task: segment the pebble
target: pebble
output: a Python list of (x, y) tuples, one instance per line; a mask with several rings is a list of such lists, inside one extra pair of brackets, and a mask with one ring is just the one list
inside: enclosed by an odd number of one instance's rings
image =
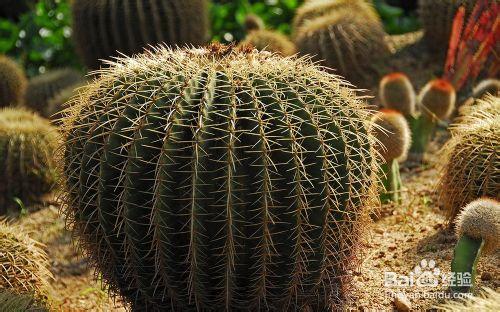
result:
[(409, 312), (411, 309), (411, 304), (407, 297), (402, 293), (398, 293), (394, 298), (394, 302), (393, 300), (394, 305), (399, 312)]
[(485, 281), (489, 281), (493, 279), (493, 275), (489, 272), (483, 272), (481, 275), (481, 280)]

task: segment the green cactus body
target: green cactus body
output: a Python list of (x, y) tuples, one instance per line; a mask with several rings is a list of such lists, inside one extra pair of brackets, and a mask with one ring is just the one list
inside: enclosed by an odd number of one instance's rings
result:
[(2, 107), (13, 106), (21, 104), (26, 88), (27, 83), (27, 79), (22, 69), (12, 60), (4, 56), (0, 55), (0, 108)]
[[(456, 276), (465, 276), (465, 274), (469, 274), (473, 282), (477, 273), (477, 264), (483, 243), (482, 239), (474, 239), (464, 234), (458, 241), (454, 251), (454, 257), (451, 266), (451, 272)], [(471, 291), (471, 285), (458, 285), (459, 281), (453, 279), (451, 287), (452, 291), (466, 293)]]
[(170, 46), (201, 45), (208, 41), (208, 0), (147, 0), (143, 1), (129, 0), (75, 0), (73, 4), (74, 34), (77, 49), (85, 65), (91, 69), (98, 69), (102, 64), (101, 60), (118, 56), (117, 51), (123, 54), (128, 55), (142, 52), (152, 44), (164, 43)]
[(39, 196), (49, 191), (56, 178), (55, 162), (53, 158), (53, 154), (57, 147), (57, 130), (51, 126), (48, 121), (30, 112), (21, 109), (5, 108), (0, 110), (0, 182), (0, 216), (11, 212), (16, 205), (13, 198), (20, 198), (25, 204), (37, 200)]
[(158, 310), (172, 308), (179, 310), (274, 310), (299, 309), (307, 306), (323, 308), (339, 302), (342, 292), (341, 274), (352, 261), (366, 210), (373, 198), (375, 166), (371, 142), (365, 126), (367, 116), (362, 104), (342, 82), (305, 61), (280, 57), (250, 50), (214, 45), (204, 49), (178, 50), (157, 49), (156, 54), (124, 60), (104, 73), (101, 78), (81, 92), (65, 125), (66, 140), (65, 169), (67, 176), (67, 212), (81, 238), (81, 242), (113, 290), (119, 293), (138, 310)]
[(24, 101), (26, 106), (45, 117), (51, 117), (47, 114), (49, 102), (60, 94), (66, 88), (82, 83), (82, 76), (77, 70), (69, 69), (62, 69), (54, 70), (31, 79), (28, 85)]
[(277, 53), (283, 56), (291, 56), (296, 52), (296, 48), (293, 42), (292, 42), (284, 35), (280, 33), (275, 31), (265, 30), (256, 30), (250, 32), (242, 42), (243, 45), (250, 45), (261, 51), (263, 50), (271, 52)]
[(372, 84), (374, 79), (378, 79), (380, 72), (379, 62), (389, 55), (389, 48), (384, 39), (385, 33), (380, 20), (367, 18), (364, 14), (354, 11), (345, 9), (338, 10), (309, 21), (296, 30), (294, 39), (300, 54), (311, 55), (313, 59), (354, 83), (366, 87)]

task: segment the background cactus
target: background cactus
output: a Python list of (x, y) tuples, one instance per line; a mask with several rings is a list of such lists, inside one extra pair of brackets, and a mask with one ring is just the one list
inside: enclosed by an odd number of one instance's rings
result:
[(49, 312), (48, 308), (44, 304), (37, 301), (37, 299), (27, 294), (18, 294), (14, 292), (5, 290), (0, 290), (0, 312)]
[(48, 103), (44, 112), (44, 115), (49, 117), (53, 123), (59, 123), (60, 121), (59, 119), (63, 117), (63, 112), (66, 108), (66, 105), (73, 97), (77, 95), (77, 90), (83, 86), (83, 84), (77, 84), (66, 88), (59, 92), (57, 95), (50, 99)]
[(97, 69), (102, 65), (101, 60), (117, 56), (117, 51), (129, 55), (141, 52), (150, 45), (158, 43), (164, 43), (170, 46), (181, 45), (201, 45), (208, 41), (208, 0), (147, 0), (143, 1), (129, 0), (116, 1), (96, 0), (73, 0), (74, 37), (77, 49), (84, 63), (91, 69)]
[(462, 207), (479, 197), (486, 196), (499, 200), (500, 196), (500, 159), (498, 151), (500, 150), (500, 115), (494, 115), (485, 113), (480, 116), (471, 117), (467, 123), (458, 124), (452, 127), (452, 137), (443, 149), (442, 174), (438, 187), (440, 200), (447, 212), (450, 220), (454, 219)]
[(369, 116), (362, 103), (343, 82), (306, 61), (280, 57), (252, 50), (213, 45), (203, 49), (179, 50), (158, 49), (154, 55), (147, 54), (135, 59), (122, 59), (119, 64), (104, 71), (101, 78), (80, 92), (65, 123), (65, 171), (67, 178), (66, 212), (81, 238), (81, 242), (109, 285), (137, 309), (227, 310), (287, 310), (309, 306), (319, 310), (337, 300), (343, 293), (341, 273), (355, 261), (355, 247), (363, 230), (364, 217), (374, 193), (376, 171), (371, 142), (366, 126)]
[(482, 198), (472, 202), (465, 207), (457, 217), (456, 228), (457, 235), (459, 239), (455, 248), (453, 262), (452, 260), (451, 271), (457, 275), (468, 273), (471, 277), (471, 285), (453, 285), (452, 290), (458, 292), (470, 292), (475, 280), (477, 263), (479, 258), (483, 253), (487, 254), (492, 253), (500, 249), (500, 202), (486, 198)]
[(0, 221), (0, 277), (0, 292), (7, 291), (18, 293), (34, 294), (37, 299), (47, 299), (48, 292), (50, 289), (49, 281), (52, 279), (52, 275), (48, 269), (48, 258), (43, 249), (41, 244), (32, 239), (18, 227), (7, 224), (5, 221)]
[(378, 61), (382, 61), (390, 53), (388, 45), (384, 39), (385, 33), (380, 20), (373, 18), (367, 18), (364, 13), (345, 9), (340, 9), (309, 21), (295, 30), (295, 42), (300, 53), (310, 55), (324, 66), (334, 69), (335, 73), (344, 76), (350, 81), (361, 86), (368, 87), (373, 83), (372, 79), (378, 79), (379, 74)]
[(36, 77), (30, 80), (27, 89), (25, 99), (25, 105), (45, 117), (51, 117), (47, 114), (48, 110), (48, 105), (51, 100), (56, 97), (65, 89), (71, 87), (75, 87), (80, 84), (81, 84), (83, 79), (81, 74), (77, 71), (72, 69), (58, 69)]
[(403, 73), (396, 72), (384, 76), (380, 82), (379, 94), (383, 107), (401, 112), (405, 116), (411, 117), (415, 115), (416, 111), (416, 94), (410, 79)]
[(267, 51), (277, 53), (283, 56), (291, 56), (296, 52), (296, 48), (293, 42), (292, 42), (284, 35), (276, 31), (266, 30), (255, 30), (250, 32), (242, 42), (243, 45), (250, 45), (261, 51)]
[(55, 169), (54, 152), (57, 146), (57, 131), (45, 120), (32, 113), (22, 109), (5, 108), (0, 110), (0, 182), (0, 215), (11, 212), (15, 196), (26, 203), (38, 199), (36, 198), (49, 190), (55, 180)]
[(486, 79), (477, 84), (473, 89), (473, 97), (477, 99), (480, 99), (484, 97), (488, 94), (490, 94), (494, 96), (500, 96), (500, 80), (496, 79)]
[(371, 132), (377, 140), (375, 148), (380, 154), (384, 162), (382, 166), (383, 174), (382, 181), (386, 192), (381, 193), (381, 200), (385, 203), (389, 201), (401, 202), (401, 189), (402, 185), (399, 167), (399, 163), (406, 159), (411, 143), (411, 134), (408, 123), (402, 114), (393, 110), (384, 109), (376, 114), (372, 118), (372, 123)]
[(27, 79), (22, 69), (12, 60), (4, 56), (0, 55), (0, 107), (12, 106), (17, 105), (22, 103), (22, 98), (23, 98), (27, 83)]
[(244, 21), (245, 29), (245, 30), (248, 34), (248, 32), (257, 30), (261, 30), (265, 29), (265, 25), (262, 19), (258, 16), (254, 14), (250, 14), (245, 17), (245, 23)]

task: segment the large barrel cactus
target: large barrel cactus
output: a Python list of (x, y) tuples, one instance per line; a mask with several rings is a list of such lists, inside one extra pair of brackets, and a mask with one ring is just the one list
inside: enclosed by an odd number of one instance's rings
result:
[(84, 63), (91, 69), (98, 69), (102, 64), (101, 60), (111, 58), (118, 55), (117, 51), (129, 55), (141, 52), (150, 45), (160, 43), (171, 45), (202, 45), (208, 40), (208, 0), (146, 0), (142, 1), (130, 0), (74, 0), (72, 9), (74, 22), (74, 36), (77, 49)]
[(155, 53), (122, 60), (102, 74), (101, 78), (79, 92), (63, 127), (65, 134), (66, 211), (86, 250), (111, 288), (122, 295), (135, 310), (216, 311), (231, 310), (246, 311), (298, 309), (308, 306), (318, 309), (338, 302), (345, 289), (344, 271), (354, 262), (367, 210), (373, 200), (376, 170), (371, 138), (367, 133), (367, 114), (363, 104), (343, 82), (302, 59), (285, 58), (247, 48), (235, 48), (213, 45), (203, 49), (181, 50), (157, 49)]

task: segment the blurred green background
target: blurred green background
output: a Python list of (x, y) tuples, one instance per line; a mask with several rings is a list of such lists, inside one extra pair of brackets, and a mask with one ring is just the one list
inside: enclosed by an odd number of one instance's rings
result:
[[(17, 59), (26, 69), (29, 76), (34, 76), (51, 68), (64, 67), (71, 67), (80, 68), (81, 66), (75, 53), (71, 37), (71, 18), (69, 0), (40, 0), (33, 5), (30, 11), (24, 14), (16, 21), (0, 19), (0, 54), (7, 54)], [(249, 13), (253, 13), (262, 17), (268, 27), (278, 30), (286, 34), (290, 34), (290, 23), (298, 6), (302, 4), (303, 0), (214, 0), (211, 7), (212, 39), (222, 42), (240, 41), (244, 36), (243, 24), (245, 16)], [(383, 20), (386, 29), (389, 34), (399, 34), (417, 30), (419, 26), (416, 16), (416, 0), (374, 0), (375, 5)]]

